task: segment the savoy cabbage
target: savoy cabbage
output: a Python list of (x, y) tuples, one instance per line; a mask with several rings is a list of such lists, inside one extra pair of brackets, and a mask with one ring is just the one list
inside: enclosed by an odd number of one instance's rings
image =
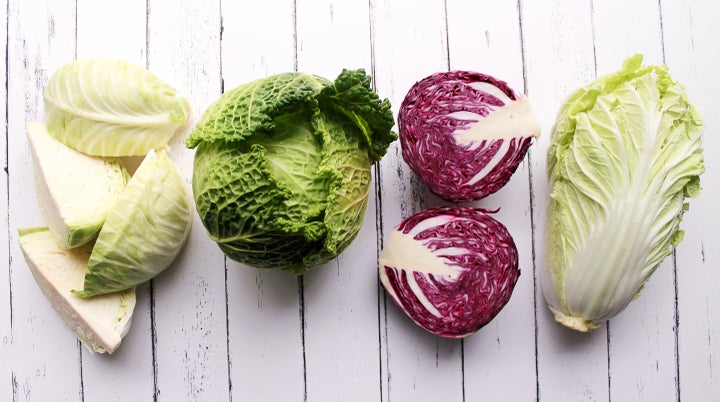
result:
[(185, 142), (188, 147), (196, 148), (192, 184), (197, 211), (209, 235), (229, 258), (254, 267), (283, 269), (299, 274), (314, 266), (330, 261), (350, 244), (359, 230), (366, 209), (371, 180), (370, 166), (380, 159), (397, 136), (392, 131), (394, 121), (389, 101), (380, 99), (371, 87), (371, 78), (361, 70), (344, 70), (334, 82), (316, 76), (298, 72), (283, 73), (249, 82), (225, 93), (205, 111)]

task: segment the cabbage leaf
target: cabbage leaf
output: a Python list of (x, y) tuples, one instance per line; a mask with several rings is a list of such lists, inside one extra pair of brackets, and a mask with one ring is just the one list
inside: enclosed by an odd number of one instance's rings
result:
[(687, 198), (696, 197), (700, 190), (700, 176), (704, 170), (701, 142), (703, 123), (700, 113), (688, 100), (685, 88), (671, 77), (666, 66), (642, 66), (642, 55), (635, 55), (624, 62), (621, 70), (598, 79), (573, 93), (561, 109), (554, 127), (548, 154), (548, 171), (550, 191), (546, 245), (546, 262), (541, 281), (545, 297), (558, 322), (580, 331), (590, 330), (619, 313), (638, 295), (644, 284), (662, 261), (682, 239), (681, 218), (688, 207)]

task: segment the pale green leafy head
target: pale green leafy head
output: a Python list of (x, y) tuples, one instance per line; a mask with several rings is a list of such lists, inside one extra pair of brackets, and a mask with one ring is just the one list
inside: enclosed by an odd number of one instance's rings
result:
[(580, 330), (591, 329), (621, 311), (638, 294), (644, 283), (683, 236), (679, 227), (683, 213), (689, 208), (685, 199), (699, 195), (699, 178), (704, 170), (701, 142), (703, 123), (700, 113), (688, 100), (684, 87), (670, 77), (666, 66), (642, 66), (642, 57), (637, 55), (626, 60), (620, 71), (600, 78), (573, 93), (561, 109), (552, 133), (552, 142), (548, 150), (548, 169), (550, 192), (546, 246), (546, 263), (542, 283), (545, 296), (558, 321)]

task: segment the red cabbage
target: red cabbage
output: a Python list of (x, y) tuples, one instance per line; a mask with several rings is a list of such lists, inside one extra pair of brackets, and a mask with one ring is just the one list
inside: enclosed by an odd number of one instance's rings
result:
[(457, 338), (469, 336), (492, 320), (508, 302), (520, 274), (517, 249), (511, 236), (504, 225), (490, 216), (489, 211), (470, 207), (441, 206), (426, 209), (407, 218), (391, 232), (379, 258), (379, 269), (380, 279), (387, 293), (394, 301), (417, 325), (434, 334), (450, 338)]
[(517, 96), (507, 83), (485, 74), (468, 71), (451, 71), (433, 74), (414, 84), (405, 97), (398, 114), (399, 137), (404, 160), (424, 184), (434, 193), (446, 200), (453, 202), (465, 202), (477, 200), (495, 192), (506, 184), (525, 156), (533, 140), (540, 132), (540, 127), (526, 96)]

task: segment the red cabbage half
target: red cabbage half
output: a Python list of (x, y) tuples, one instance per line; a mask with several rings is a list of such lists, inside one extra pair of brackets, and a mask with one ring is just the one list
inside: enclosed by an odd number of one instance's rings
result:
[(431, 75), (416, 83), (409, 91), (400, 107), (398, 118), (399, 136), (404, 160), (433, 193), (450, 202), (467, 202), (477, 200), (497, 191), (506, 184), (525, 156), (534, 138), (540, 134), (540, 125), (526, 96), (518, 96), (506, 83), (488, 75), (467, 71), (450, 71)]
[(468, 337), (493, 319), (508, 302), (520, 274), (517, 249), (511, 236), (504, 225), (490, 216), (486, 210), (468, 207), (441, 206), (424, 210), (407, 218), (391, 232), (379, 258), (379, 277), (386, 291), (400, 308), (419, 326), (436, 335), (452, 338)]

